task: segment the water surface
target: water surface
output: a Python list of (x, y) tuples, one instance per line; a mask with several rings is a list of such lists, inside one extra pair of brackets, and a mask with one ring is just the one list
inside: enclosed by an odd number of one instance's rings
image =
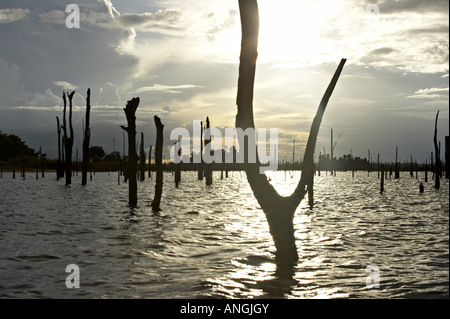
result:
[[(57, 182), (52, 172), (37, 180), (30, 174), (25, 181), (4, 172), (0, 183), (0, 298), (417, 298), (449, 298), (449, 180), (441, 180), (441, 190), (435, 190), (432, 181), (425, 184), (425, 193), (419, 193), (420, 178), (410, 178), (409, 173), (402, 173), (400, 180), (386, 180), (384, 193), (380, 194), (378, 173), (357, 172), (354, 177), (349, 173), (338, 173), (336, 177), (323, 174), (315, 177), (315, 206), (309, 207), (305, 199), (295, 213), (295, 228), (299, 259), (290, 276), (278, 276), (274, 259), (274, 247), (264, 214), (255, 200), (243, 172), (232, 172), (228, 178), (220, 180), (220, 172), (214, 172), (214, 184), (208, 188), (194, 173), (183, 172), (180, 187), (175, 189), (172, 175), (166, 172), (160, 213), (154, 214), (150, 207), (154, 191), (154, 179), (138, 183), (138, 207), (132, 209), (127, 206), (128, 185), (122, 181), (118, 186), (116, 173), (97, 173), (86, 187), (81, 186), (81, 176), (74, 177), (72, 186), (66, 187), (63, 180)], [(289, 195), (296, 185), (301, 173), (269, 173), (273, 183), (281, 194)], [(71, 263), (80, 267), (80, 289), (66, 289), (66, 267)], [(366, 284), (368, 264), (379, 268), (379, 288), (371, 288)]]

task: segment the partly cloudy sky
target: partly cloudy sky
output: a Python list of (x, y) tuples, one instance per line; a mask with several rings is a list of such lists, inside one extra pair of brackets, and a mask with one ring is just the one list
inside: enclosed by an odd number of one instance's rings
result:
[[(50, 157), (56, 156), (56, 116), (62, 117), (62, 95), (64, 91), (76, 91), (74, 102), (75, 147), (81, 151), (82, 137), (81, 131), (87, 88), (92, 90), (91, 145), (102, 145), (107, 152), (123, 149), (121, 125), (127, 125), (123, 109), (129, 99), (139, 96), (141, 101), (137, 113), (137, 130), (145, 134), (146, 150), (155, 140), (154, 114), (160, 116), (165, 126), (165, 141), (167, 146), (174, 144), (169, 139), (170, 131), (176, 127), (185, 127), (192, 131), (192, 120), (204, 120), (208, 115), (214, 128), (234, 127), (236, 92), (240, 43), (240, 24), (237, 0), (99, 0), (64, 1), (40, 0), (3, 0), (0, 4), (0, 132), (18, 135), (36, 150), (41, 146)], [(338, 157), (352, 152), (354, 156), (366, 157), (369, 149), (372, 154), (380, 153), (382, 160), (393, 161), (397, 145), (402, 161), (412, 156), (419, 162), (424, 162), (433, 150), (434, 118), (439, 109), (438, 131), (441, 142), (449, 132), (449, 48), (449, 0), (381, 0), (376, 3), (365, 0), (259, 0), (260, 34), (254, 98), (255, 123), (258, 128), (279, 128), (279, 159), (292, 158), (292, 140), (296, 140), (297, 160), (302, 156), (312, 119), (322, 96), (341, 58), (347, 58), (347, 63), (330, 101), (322, 123), (316, 153), (330, 150), (330, 129), (342, 134), (334, 152)], [(80, 28), (67, 28), (66, 19), (72, 14), (65, 9), (72, 2), (80, 8)]]

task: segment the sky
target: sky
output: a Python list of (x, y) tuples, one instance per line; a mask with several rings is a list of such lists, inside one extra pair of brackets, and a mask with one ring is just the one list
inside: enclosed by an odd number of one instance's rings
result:
[[(75, 91), (73, 123), (75, 131), (74, 154), (82, 149), (82, 124), (85, 114), (87, 89), (91, 88), (91, 145), (101, 145), (106, 152), (123, 151), (123, 132), (119, 125), (127, 125), (123, 108), (132, 97), (140, 97), (140, 104), (136, 113), (138, 134), (143, 131), (146, 150), (155, 143), (156, 129), (152, 117), (157, 114), (164, 124), (165, 158), (174, 142), (169, 140), (170, 132), (179, 126), (192, 131), (193, 120), (205, 120), (208, 115), (212, 126), (222, 129), (235, 126), (238, 68), (241, 36), (238, 0), (82, 0), (78, 1), (26, 0), (2, 0), (0, 4), (0, 132), (20, 136), (31, 148), (43, 150), (51, 159), (57, 155), (56, 115), (62, 118), (62, 93)], [(330, 130), (334, 130), (335, 156), (351, 154), (365, 158), (371, 152), (373, 159), (379, 154), (382, 161), (393, 161), (397, 145), (400, 160), (407, 161), (411, 156), (419, 163), (423, 163), (433, 150), (434, 118), (439, 109), (438, 138), (444, 146), (444, 137), (449, 134), (449, 1), (389, 0), (374, 2), (366, 0), (259, 0), (260, 27), (254, 101), (255, 124), (257, 128), (278, 128), (279, 159), (291, 161), (293, 140), (295, 140), (295, 161), (302, 158), (312, 120), (324, 92), (341, 58), (348, 59), (325, 113), (316, 146), (316, 159), (320, 152), (330, 153)], [(67, 28), (66, 21), (73, 11), (65, 12), (68, 4), (76, 4), (80, 11), (79, 28)]]

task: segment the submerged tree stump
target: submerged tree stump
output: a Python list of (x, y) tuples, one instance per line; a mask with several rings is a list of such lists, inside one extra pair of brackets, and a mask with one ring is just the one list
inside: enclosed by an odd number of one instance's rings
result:
[(395, 170), (394, 177), (395, 179), (399, 179), (400, 177), (399, 167), (398, 158), (398, 145), (396, 148), (395, 165)]
[(159, 117), (155, 115), (154, 120), (156, 127), (157, 134), (156, 134), (155, 157), (156, 182), (155, 189), (155, 193), (153, 201), (151, 205), (154, 212), (162, 211), (160, 207), (163, 185), (163, 167), (162, 163), (163, 151), (163, 132), (164, 126), (161, 121)]
[(142, 131), (141, 133), (140, 152), (139, 160), (140, 166), (140, 181), (145, 181), (145, 166), (146, 158), (144, 148), (144, 135)]
[(61, 150), (61, 127), (60, 123), (59, 118), (60, 117), (56, 116), (57, 124), (57, 132), (58, 144), (57, 142), (58, 150), (58, 155), (57, 164), (56, 175), (57, 181), (64, 176), (63, 165), (62, 167)]
[(90, 130), (90, 111), (91, 107), (90, 102), (90, 89), (87, 90), (86, 105), (86, 117), (85, 121), (86, 121), (84, 133), (83, 144), (82, 167), (82, 180), (81, 184), (86, 186), (87, 182), (87, 176), (89, 157), (89, 148), (91, 131)]
[(433, 141), (435, 152), (435, 163), (434, 168), (435, 184), (435, 188), (438, 189), (440, 188), (440, 176), (441, 170), (440, 151), (437, 140), (437, 127), (439, 111), (438, 110), (436, 116), (435, 121), (435, 125)]
[(126, 106), (124, 110), (127, 119), (128, 127), (121, 126), (122, 129), (127, 132), (128, 138), (128, 163), (129, 179), (128, 183), (129, 187), (129, 204), (132, 208), (137, 205), (137, 185), (136, 170), (137, 164), (136, 141), (136, 118), (135, 114), (138, 107), (140, 101), (139, 97), (133, 99), (128, 101)]
[(71, 185), (72, 169), (72, 153), (74, 137), (73, 133), (72, 118), (72, 101), (75, 91), (74, 91), (69, 94), (67, 93), (69, 100), (69, 128), (70, 136), (67, 135), (66, 109), (66, 95), (63, 93), (64, 108), (63, 113), (63, 126), (64, 136), (63, 136), (65, 155), (65, 171), (66, 185)]
[(445, 136), (445, 178), (448, 179), (450, 178), (450, 141), (450, 137), (449, 136)]
[(151, 174), (152, 169), (151, 165), (152, 159), (152, 155), (151, 157), (152, 151), (152, 145), (150, 145), (149, 151), (149, 155), (148, 159), (149, 157), (148, 170), (148, 178), (151, 178), (152, 176), (152, 172)]
[[(212, 165), (207, 163), (205, 163), (204, 167), (205, 183), (207, 186), (212, 185), (213, 180), (212, 179)], [(211, 145), (211, 136), (209, 133), (209, 137), (206, 139), (205, 140), (205, 150), (208, 149), (210, 149), (210, 154), (212, 154)], [(209, 130), (210, 128), (210, 121), (208, 116), (206, 119), (206, 129)]]
[(203, 180), (204, 171), (203, 170), (204, 166), (203, 161), (203, 123), (201, 120), (200, 125), (200, 158), (201, 158), (200, 162), (198, 166), (198, 180)]

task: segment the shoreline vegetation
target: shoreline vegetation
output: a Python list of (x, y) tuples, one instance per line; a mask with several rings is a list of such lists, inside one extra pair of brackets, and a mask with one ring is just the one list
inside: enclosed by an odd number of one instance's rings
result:
[[(353, 165), (348, 162), (341, 162), (337, 165), (332, 167), (329, 165), (320, 165), (320, 162), (315, 163), (316, 167), (315, 170), (316, 174), (335, 172), (345, 172), (350, 171), (359, 172), (363, 171), (368, 172), (377, 172), (382, 170), (382, 165), (384, 165), (384, 171), (395, 170), (395, 162), (385, 163), (370, 163), (365, 159), (355, 160), (357, 163)], [(38, 170), (40, 174), (42, 168), (47, 172), (57, 172), (57, 160), (45, 160), (43, 166), (30, 159), (26, 160), (26, 164), (22, 167), (22, 160), (18, 159), (15, 164), (10, 162), (0, 162), (0, 171), (5, 172), (21, 172), (23, 168), (27, 173), (34, 173)], [(123, 172), (122, 164), (119, 162), (90, 162), (88, 171), (95, 172), (115, 172), (119, 171)], [(193, 163), (185, 163), (175, 164), (172, 162), (167, 161), (163, 163), (163, 171), (168, 172), (175, 172), (176, 170), (187, 171), (198, 171), (202, 164)], [(427, 171), (433, 174), (433, 166), (429, 164), (421, 164), (406, 162), (402, 163), (398, 163), (399, 171), (419, 172), (423, 172)], [(244, 171), (244, 163), (212, 163), (210, 168), (214, 171)], [(274, 171), (302, 171), (302, 162), (278, 162), (278, 168)], [(73, 164), (73, 173), (81, 172), (81, 162)], [(149, 164), (147, 161), (145, 172), (155, 172), (156, 168), (152, 164), (150, 171), (148, 168)]]

